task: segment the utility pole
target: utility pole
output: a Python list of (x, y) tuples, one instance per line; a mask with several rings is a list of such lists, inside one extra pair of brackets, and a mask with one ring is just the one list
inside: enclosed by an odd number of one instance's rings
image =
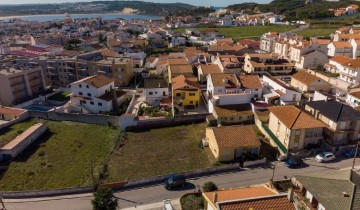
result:
[(273, 169), (271, 181), (272, 183), (274, 180), (274, 178), (276, 166), (276, 164), (277, 166), (276, 161), (273, 166)]
[(359, 141), (360, 139), (357, 139), (357, 142), (354, 156), (353, 160), (352, 169), (354, 169), (355, 165), (355, 163), (357, 155), (359, 145)]

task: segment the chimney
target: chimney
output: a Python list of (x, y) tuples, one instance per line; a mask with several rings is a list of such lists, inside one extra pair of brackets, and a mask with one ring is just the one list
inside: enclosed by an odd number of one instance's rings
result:
[(161, 88), (162, 86), (160, 82), (159, 81), (158, 87)]
[(216, 203), (217, 201), (218, 195), (217, 191), (215, 191), (213, 197), (213, 203)]
[(224, 78), (223, 81), (226, 85), (228, 83), (228, 79)]

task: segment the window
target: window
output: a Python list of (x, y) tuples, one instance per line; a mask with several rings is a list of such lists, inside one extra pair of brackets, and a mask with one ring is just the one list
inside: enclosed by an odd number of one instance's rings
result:
[(82, 104), (86, 104), (86, 101), (82, 100), (81, 102)]
[(92, 101), (89, 103), (92, 105), (94, 105), (94, 102)]
[(190, 104), (193, 104), (193, 101), (190, 101)]
[(82, 92), (78, 92), (80, 93), (78, 94), (82, 96), (84, 94)]
[(91, 97), (91, 93), (87, 93), (87, 96), (90, 97)]
[(218, 92), (221, 93), (222, 91), (222, 89), (219, 89)]
[(153, 95), (153, 92), (149, 92), (149, 95)]
[(89, 88), (89, 85), (86, 85), (86, 88)]
[(155, 91), (155, 95), (156, 94), (159, 92)]
[(189, 96), (195, 96), (195, 93), (189, 93)]
[(99, 101), (98, 106), (102, 106), (102, 103), (100, 102)]
[(232, 117), (230, 117), (231, 122), (234, 118)]
[(82, 88), (82, 86), (83, 85), (79, 84), (79, 88)]
[(118, 78), (121, 79), (123, 78), (123, 75), (117, 75)]
[(177, 93), (176, 96), (180, 97), (181, 95), (181, 93)]

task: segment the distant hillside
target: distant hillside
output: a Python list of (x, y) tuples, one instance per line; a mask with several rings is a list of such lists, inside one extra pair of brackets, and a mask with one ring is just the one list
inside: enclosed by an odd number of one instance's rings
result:
[(313, 0), (313, 3), (306, 4), (306, 0), (275, 0), (267, 4), (245, 3), (241, 4), (229, 5), (228, 9), (239, 12), (243, 10), (248, 13), (253, 14), (264, 12), (273, 12), (277, 14), (282, 14), (286, 16), (287, 20), (304, 19), (318, 19), (332, 17), (334, 14), (327, 10), (330, 8), (334, 9), (342, 7), (345, 7), (350, 4), (355, 4), (360, 6), (360, 2), (356, 1), (346, 0), (342, 0), (338, 2), (329, 2), (321, 0)]
[(169, 11), (171, 14), (184, 13), (191, 10), (195, 9), (196, 7), (192, 5), (181, 3), (154, 3), (150, 2), (134, 1), (96, 1), (90, 3), (96, 3), (103, 4), (107, 5), (107, 10), (110, 11), (115, 11), (113, 10), (121, 11), (125, 8), (131, 8), (139, 11), (138, 14), (155, 15), (167, 15)]
[(80, 11), (73, 8), (72, 5), (77, 5), (81, 4), (85, 5), (90, 4), (100, 4), (105, 6), (95, 12), (111, 12), (132, 11), (137, 14), (150, 15), (155, 15), (162, 16), (170, 14), (194, 14), (199, 8), (192, 5), (181, 3), (157, 3), (137, 1), (94, 1), (92, 2), (73, 3), (57, 4), (35, 4), (13, 5), (0, 5), (0, 16), (19, 15), (51, 14), (75, 13), (90, 13), (87, 11)]

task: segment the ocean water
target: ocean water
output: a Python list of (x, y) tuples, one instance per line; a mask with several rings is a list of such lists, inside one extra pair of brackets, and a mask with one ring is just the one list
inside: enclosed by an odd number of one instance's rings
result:
[[(102, 17), (103, 20), (110, 20), (120, 18), (122, 18), (126, 20), (137, 19), (151, 20), (152, 19), (159, 19), (163, 17), (157, 16), (143, 15), (129, 14), (111, 13), (109, 14), (73, 14), (70, 16), (74, 19), (85, 18), (93, 18)], [(34, 15), (24, 16), (4, 17), (0, 17), (0, 20), (5, 20), (15, 18), (15, 17), (26, 21), (37, 21), (42, 22), (58, 20), (62, 20), (65, 18), (65, 14), (59, 14), (54, 15)]]

